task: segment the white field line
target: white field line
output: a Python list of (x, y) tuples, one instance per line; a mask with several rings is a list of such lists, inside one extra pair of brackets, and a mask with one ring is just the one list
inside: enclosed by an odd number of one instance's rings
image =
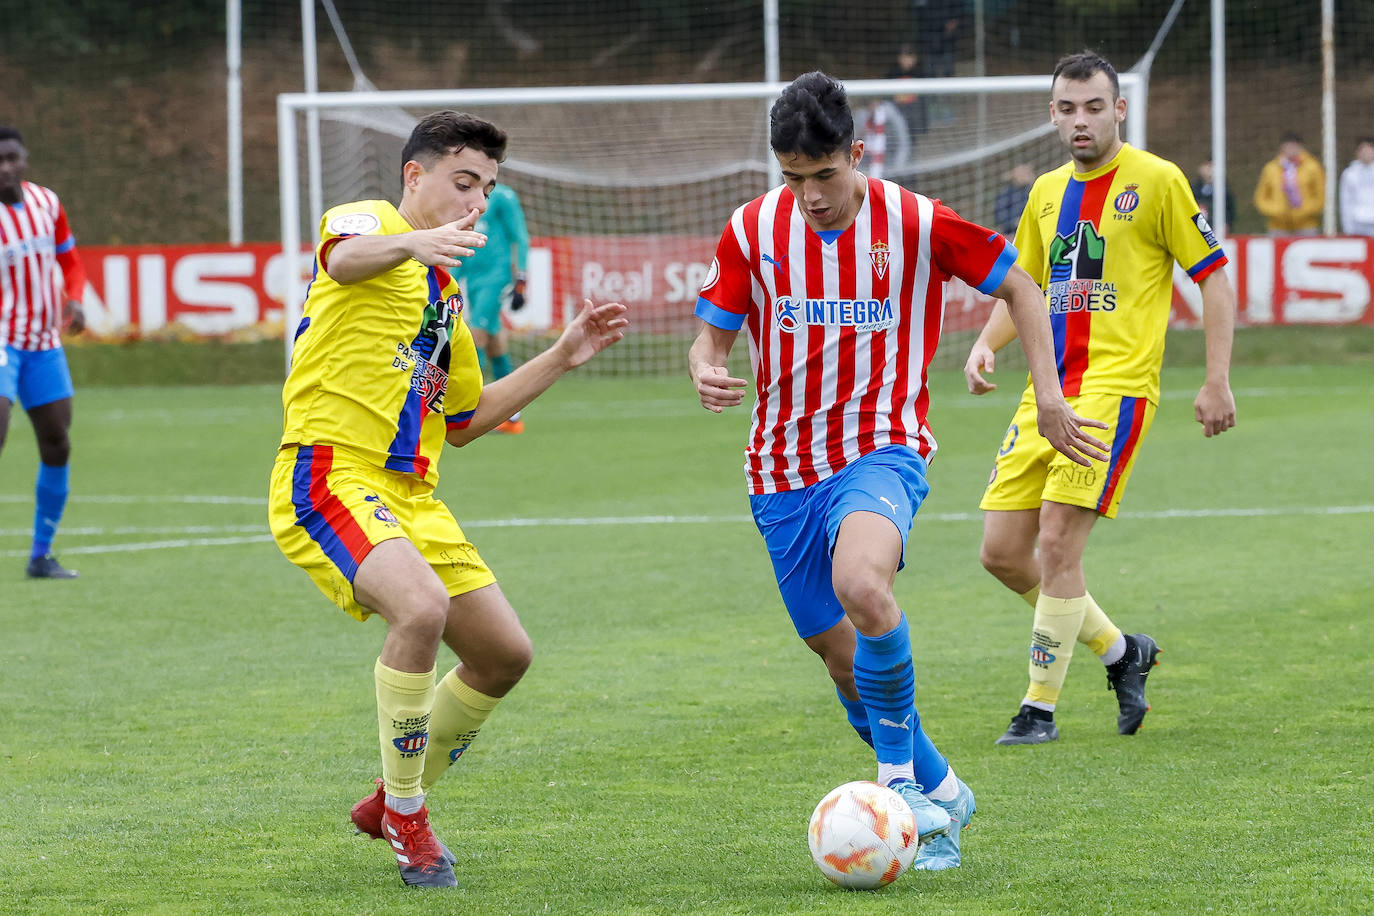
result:
[[(581, 527), (627, 525), (730, 524), (753, 522), (747, 514), (725, 515), (669, 515), (550, 518), (520, 518), (473, 520), (460, 523), (467, 528), (540, 527)], [(1374, 514), (1374, 505), (1353, 505), (1349, 506), (1314, 506), (1176, 509), (1122, 513), (1121, 518), (1148, 520), (1187, 518), (1280, 517), (1293, 516), (1330, 516)], [(124, 552), (263, 543), (272, 540), (271, 534), (265, 532), (240, 536), (187, 538), (112, 544), (64, 546), (59, 552), (64, 555)], [(174, 532), (222, 533), (263, 531), (260, 526), (194, 526), (180, 529), (89, 528), (59, 531), (63, 535), (87, 534), (150, 533), (162, 530)], [(982, 512), (919, 514), (918, 522), (947, 522), (964, 523), (982, 520)], [(0, 552), (2, 557), (25, 557), (28, 551), (11, 550)], [(14, 537), (16, 529), (3, 529), (0, 534)]]

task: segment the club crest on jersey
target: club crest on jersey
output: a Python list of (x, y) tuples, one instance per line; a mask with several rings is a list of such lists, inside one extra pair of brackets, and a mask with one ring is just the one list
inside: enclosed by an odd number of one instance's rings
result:
[(1136, 209), (1140, 202), (1139, 194), (1137, 193), (1138, 185), (1133, 183), (1126, 186), (1122, 192), (1115, 198), (1113, 206), (1118, 213), (1126, 214), (1131, 212)]
[(872, 261), (875, 273), (879, 279), (883, 278), (887, 269), (890, 258), (890, 251), (889, 247), (885, 241), (877, 241), (871, 246), (869, 254)]
[(784, 295), (774, 302), (774, 320), (779, 330), (789, 333), (797, 331), (802, 325), (848, 327), (858, 331), (882, 331), (894, 327), (897, 321), (890, 297), (883, 299), (821, 299), (817, 298), (795, 299)]

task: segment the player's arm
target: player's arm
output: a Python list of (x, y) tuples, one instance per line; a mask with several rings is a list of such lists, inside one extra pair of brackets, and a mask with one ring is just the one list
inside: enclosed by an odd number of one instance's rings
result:
[(1077, 416), (1064, 397), (1059, 383), (1051, 329), (1041, 288), (1022, 268), (1013, 265), (1000, 286), (992, 294), (1005, 301), (1008, 320), (1014, 324), (1014, 336), (1019, 337), (1028, 361), (1036, 399), (1038, 431), (1062, 454), (1083, 466), (1091, 466), (1090, 458), (1106, 461), (1109, 457), (1104, 443), (1084, 431), (1083, 427), (1108, 428), (1104, 422)]
[(448, 444), (460, 447), (490, 431), (529, 404), (562, 376), (623, 338), (628, 321), (624, 316), (627, 307), (619, 303), (593, 304), (591, 300), (584, 300), (584, 306), (552, 346), (504, 377), (483, 387), (470, 421), (460, 428), (450, 428), (446, 435)]
[(983, 372), (991, 374), (995, 369), (995, 354), (1017, 337), (1017, 330), (1004, 300), (997, 300), (987, 322), (972, 347), (964, 368), (964, 372), (969, 391), (978, 396), (997, 389), (997, 385), (984, 377)]
[(471, 229), (480, 214), (475, 208), (465, 216), (453, 222), (434, 228), (387, 235), (357, 235), (328, 239), (320, 248), (321, 267), (339, 284), (348, 285), (363, 282), (394, 268), (411, 258), (424, 265), (454, 268), (486, 242), (486, 236)]
[(1203, 427), (1205, 437), (1212, 437), (1236, 425), (1236, 405), (1229, 381), (1229, 370), (1233, 340), (1236, 309), (1235, 292), (1224, 270), (1216, 269), (1201, 280), (1206, 361), (1206, 379), (1195, 401), (1195, 418)]
[[(1017, 337), (1017, 327), (1003, 299), (995, 303), (987, 322), (972, 347), (964, 368), (965, 376), (970, 392), (977, 395), (986, 394), (998, 387), (982, 374), (995, 372), (995, 354)], [(1040, 185), (1038, 181), (1030, 192), (1019, 216), (1016, 233), (1018, 240), (1016, 270), (1008, 272), (1006, 279), (1016, 272), (1025, 273), (1025, 265), (1042, 265), (1036, 269), (1043, 269), (1045, 258), (1034, 212), (1038, 207), (1038, 190)], [(1038, 278), (1031, 276), (1032, 283), (1038, 284)], [(1043, 294), (1040, 294), (1041, 306), (1043, 311)]]
[(75, 240), (68, 223), (64, 208), (59, 204), (58, 215), (54, 228), (54, 237), (59, 240), (56, 249), (56, 258), (63, 275), (64, 293), (64, 320), (66, 329), (72, 333), (80, 333), (85, 327), (83, 299), (88, 280), (82, 261), (76, 249)]
[(730, 376), (726, 363), (729, 353), (738, 334), (738, 329), (729, 330), (701, 321), (701, 329), (688, 354), (689, 372), (703, 407), (716, 413), (721, 413), (724, 408), (738, 406), (742, 401), (749, 381)]

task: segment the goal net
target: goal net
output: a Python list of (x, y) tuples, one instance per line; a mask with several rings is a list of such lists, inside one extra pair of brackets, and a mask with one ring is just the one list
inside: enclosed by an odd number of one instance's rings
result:
[[(547, 344), (585, 299), (622, 301), (630, 307), (631, 331), (621, 344), (586, 368), (600, 374), (670, 374), (682, 371), (687, 347), (697, 328), (692, 309), (721, 231), (736, 207), (764, 192), (777, 180), (767, 139), (767, 109), (781, 88), (773, 83), (405, 92), (364, 91), (283, 96), (283, 162), (295, 165), (296, 177), (282, 185), (283, 229), (293, 223), (307, 243), (318, 227), (305, 190), (311, 171), (301, 149), (308, 114), (314, 111), (320, 123), (319, 207), (365, 198), (399, 199), (400, 149), (420, 115), (440, 107), (457, 108), (494, 121), (508, 131), (511, 145), (498, 179), (519, 194), (531, 236), (526, 308), (508, 315), (515, 357), (524, 359)], [(1020, 213), (1021, 198), (1004, 190), (1063, 161), (1063, 151), (1048, 122), (1048, 76), (847, 81), (858, 134), (866, 140), (865, 170), (946, 202), (968, 219), (1011, 232)], [(982, 326), (991, 302), (956, 281), (947, 289), (946, 330), (956, 333)], [(1122, 90), (1129, 103), (1143, 101), (1143, 78), (1123, 73)], [(1143, 146), (1143, 105), (1136, 105), (1127, 126)]]

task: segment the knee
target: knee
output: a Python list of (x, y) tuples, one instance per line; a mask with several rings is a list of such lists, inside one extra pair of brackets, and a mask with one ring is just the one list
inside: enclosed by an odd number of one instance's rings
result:
[(527, 671), (532, 663), (533, 657), (533, 648), (531, 639), (524, 630), (520, 629), (510, 642), (501, 661), (502, 670), (498, 673), (513, 684), (519, 681)]
[(520, 681), (532, 663), (533, 657), (532, 641), (522, 628), (508, 635), (506, 639), (493, 646), (487, 656), (479, 660), (464, 659), (464, 665), (480, 671), (485, 684), (498, 695), (503, 695)]
[(877, 576), (860, 571), (852, 573), (836, 573), (832, 582), (836, 595), (847, 614), (861, 632), (871, 632), (872, 628), (879, 625), (881, 620), (888, 616), (887, 612), (895, 603), (887, 583)]
[(64, 466), (68, 463), (70, 455), (70, 439), (64, 431), (60, 431), (42, 436), (38, 441), (38, 448), (41, 462), (50, 466)]
[(1048, 569), (1058, 568), (1073, 561), (1073, 541), (1063, 529), (1051, 525), (1047, 525), (1041, 529), (1039, 540), (1039, 549), (1042, 566)]
[(438, 579), (434, 582), (413, 590), (398, 601), (392, 612), (392, 627), (420, 639), (437, 642), (446, 625), (449, 611), (449, 598)]
[(984, 569), (1000, 580), (1003, 580), (1018, 573), (1024, 564), (1025, 558), (1023, 551), (1011, 548), (1007, 543), (990, 541), (985, 539), (980, 547), (979, 560)]

